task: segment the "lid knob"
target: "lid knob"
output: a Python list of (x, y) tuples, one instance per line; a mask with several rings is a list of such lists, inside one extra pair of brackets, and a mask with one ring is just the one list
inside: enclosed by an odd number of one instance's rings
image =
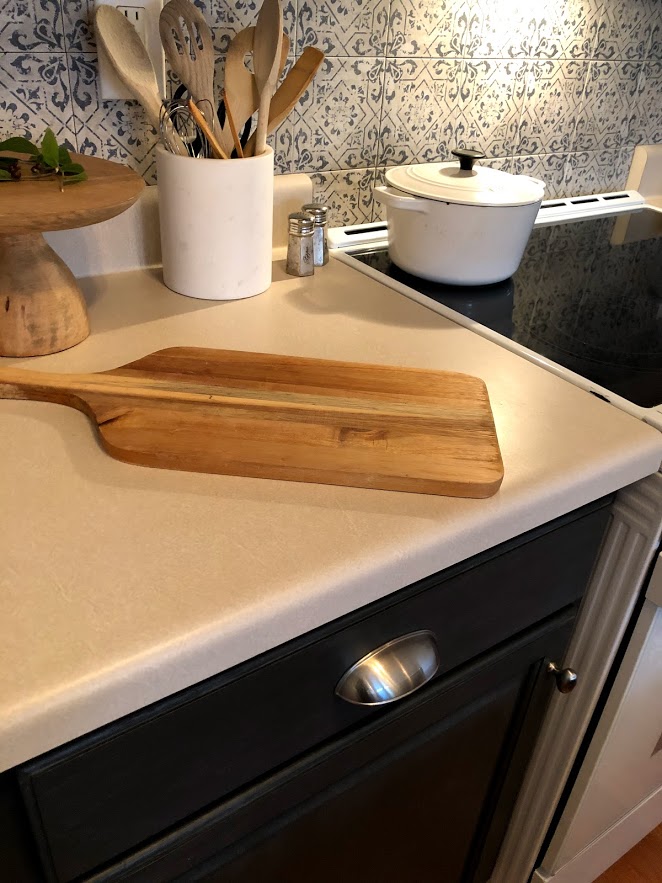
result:
[(460, 164), (460, 169), (466, 171), (471, 171), (476, 160), (484, 159), (486, 156), (482, 151), (462, 148), (457, 148), (451, 151), (453, 155), (459, 158)]

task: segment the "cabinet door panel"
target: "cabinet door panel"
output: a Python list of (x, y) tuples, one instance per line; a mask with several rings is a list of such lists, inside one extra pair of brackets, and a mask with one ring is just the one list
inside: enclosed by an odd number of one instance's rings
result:
[[(554, 683), (538, 677), (542, 657), (561, 654), (572, 630), (574, 607), (393, 707), (389, 714), (319, 749), (241, 793), (118, 865), (94, 877), (94, 881), (120, 880), (133, 883), (163, 883), (177, 878), (225, 883), (327, 883), (380, 883), (439, 879), (445, 883), (460, 881), (470, 855), (488, 844), (490, 853), (480, 863), (487, 876), (499, 844), (491, 834), (493, 820), (499, 824), (512, 807), (524, 769), (518, 733), (536, 730), (545, 704), (532, 698), (549, 696)], [(525, 712), (535, 707), (537, 721)]]
[(336, 683), (349, 666), (377, 646), (409, 632), (424, 629), (434, 632), (442, 658), (437, 680), (580, 598), (584, 590), (609, 513), (600, 501), (442, 573), (437, 574), (219, 676), (25, 765), (21, 772), (22, 790), (51, 880), (66, 883), (92, 871), (147, 842), (315, 747), (382, 715), (384, 711), (346, 704), (333, 695)]

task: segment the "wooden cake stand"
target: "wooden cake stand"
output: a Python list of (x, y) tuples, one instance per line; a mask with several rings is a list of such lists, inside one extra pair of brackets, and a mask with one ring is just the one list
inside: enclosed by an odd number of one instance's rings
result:
[(58, 179), (30, 180), (29, 166), (25, 166), (24, 179), (19, 182), (0, 183), (0, 356), (24, 357), (58, 352), (77, 344), (89, 335), (89, 326), (86, 305), (73, 273), (45, 241), (42, 232), (76, 228), (101, 222), (122, 213), (136, 201), (144, 186), (142, 178), (126, 166), (97, 158), (73, 154), (74, 161), (84, 166), (89, 180), (65, 186), (61, 193)]

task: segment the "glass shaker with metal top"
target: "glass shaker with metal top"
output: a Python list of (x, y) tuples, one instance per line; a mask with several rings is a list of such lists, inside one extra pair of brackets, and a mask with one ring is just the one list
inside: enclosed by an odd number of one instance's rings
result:
[(322, 266), (328, 263), (329, 257), (326, 230), (327, 226), (328, 206), (320, 203), (311, 203), (303, 206), (302, 211), (313, 216), (314, 220), (314, 231), (313, 235), (314, 245), (314, 262), (315, 266)]
[(286, 268), (286, 272), (290, 275), (302, 277), (314, 274), (313, 238), (314, 220), (311, 214), (303, 212), (295, 212), (288, 215), (288, 244)]

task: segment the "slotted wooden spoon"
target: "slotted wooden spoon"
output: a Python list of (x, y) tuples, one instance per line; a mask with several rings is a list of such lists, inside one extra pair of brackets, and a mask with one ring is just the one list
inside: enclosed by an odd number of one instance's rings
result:
[(188, 90), (191, 96), (198, 105), (204, 102), (202, 109), (206, 115), (210, 114), (208, 121), (209, 125), (216, 129), (216, 105), (214, 93), (214, 51), (212, 33), (201, 12), (188, 0), (169, 0), (160, 13), (159, 28), (162, 43), (171, 68)]

